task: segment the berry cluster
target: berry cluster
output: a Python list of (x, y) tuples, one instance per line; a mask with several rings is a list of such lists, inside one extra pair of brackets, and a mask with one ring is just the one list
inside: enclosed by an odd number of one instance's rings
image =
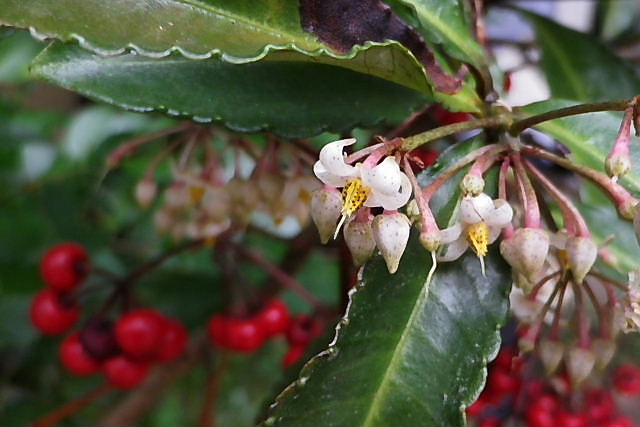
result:
[(614, 393), (603, 387), (584, 387), (580, 390), (573, 387), (569, 378), (566, 374), (543, 380), (532, 375), (536, 361), (531, 357), (518, 356), (516, 349), (507, 347), (502, 349), (495, 361), (489, 367), (489, 373), (486, 387), (476, 402), (467, 409), (467, 415), (471, 420), (473, 425), (480, 427), (496, 427), (504, 425), (524, 425), (530, 427), (550, 427), (554, 426), (573, 427), (589, 426), (616, 427), (630, 427), (634, 422), (628, 417), (620, 414), (618, 410), (617, 398), (624, 395), (640, 395), (640, 367), (633, 365), (622, 365), (614, 372)]
[[(78, 330), (71, 333), (62, 341), (59, 352), (61, 362), (69, 372), (81, 376), (93, 374), (102, 371), (109, 383), (118, 388), (133, 388), (145, 379), (153, 362), (166, 362), (174, 360), (181, 356), (187, 344), (187, 331), (181, 323), (152, 309), (135, 309), (126, 312), (114, 322), (102, 317), (90, 319)], [(41, 274), (48, 287), (38, 293), (32, 303), (30, 313), (32, 323), (41, 332), (48, 335), (56, 335), (68, 331), (79, 321), (80, 313), (76, 289), (87, 278), (89, 271), (89, 258), (85, 249), (76, 243), (64, 243), (51, 248), (41, 259)]]
[(219, 313), (212, 316), (208, 325), (208, 333), (212, 343), (221, 348), (242, 353), (252, 353), (258, 350), (268, 340), (279, 335), (285, 335), (290, 347), (283, 360), (283, 366), (288, 367), (296, 363), (305, 353), (308, 345), (311, 341), (321, 335), (323, 327), (318, 318), (304, 314), (292, 316), (286, 304), (280, 300), (273, 299), (254, 315), (246, 317), (238, 317)]

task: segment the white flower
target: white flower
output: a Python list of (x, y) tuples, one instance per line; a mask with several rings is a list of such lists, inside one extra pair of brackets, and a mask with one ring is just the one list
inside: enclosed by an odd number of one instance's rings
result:
[(411, 194), (411, 184), (407, 176), (401, 171), (399, 166), (393, 157), (388, 156), (379, 164), (368, 167), (365, 162), (352, 165), (346, 163), (343, 148), (356, 142), (353, 138), (333, 142), (326, 145), (321, 149), (318, 160), (314, 166), (314, 174), (327, 186), (343, 188), (342, 193), (343, 201), (341, 222), (350, 217), (362, 206), (371, 207), (382, 207), (387, 210), (396, 210), (407, 203)]
[(470, 247), (480, 259), (484, 274), (484, 266), (483, 257), (487, 254), (488, 246), (498, 238), (502, 229), (510, 223), (513, 216), (513, 211), (510, 205), (502, 199), (493, 200), (487, 195), (482, 193), (474, 197), (464, 197), (461, 202), (459, 210), (460, 214), (459, 219), (454, 225), (441, 231), (442, 243), (447, 244), (446, 252), (437, 259), (445, 262), (457, 259)]

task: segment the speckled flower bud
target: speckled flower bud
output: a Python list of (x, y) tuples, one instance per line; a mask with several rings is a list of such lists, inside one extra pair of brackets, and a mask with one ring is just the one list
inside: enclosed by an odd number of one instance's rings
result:
[(311, 216), (319, 232), (321, 242), (325, 244), (333, 237), (338, 219), (341, 215), (342, 207), (342, 197), (340, 192), (335, 188), (326, 186), (315, 191), (314, 192), (311, 199)]
[(440, 230), (434, 230), (432, 231), (422, 232), (419, 238), (421, 243), (426, 250), (430, 252), (434, 252), (439, 249), (442, 244), (442, 238)]
[(580, 385), (592, 372), (595, 364), (595, 355), (591, 350), (577, 347), (570, 349), (567, 354), (566, 361), (567, 370), (573, 386), (576, 387)]
[(582, 283), (583, 279), (591, 269), (596, 260), (598, 251), (597, 245), (591, 238), (585, 237), (571, 236), (567, 238), (566, 244), (566, 248), (568, 263), (574, 278), (577, 283)]
[(372, 225), (373, 233), (376, 244), (380, 251), (387, 265), (388, 270), (392, 274), (396, 272), (398, 268), (400, 260), (407, 244), (411, 228), (409, 219), (402, 213), (395, 212), (393, 213), (385, 213), (374, 218)]
[(545, 339), (540, 341), (538, 348), (540, 358), (547, 374), (555, 372), (563, 358), (564, 351), (564, 347), (561, 342), (552, 340)]
[(480, 175), (476, 174), (469, 173), (464, 176), (462, 180), (460, 185), (462, 192), (463, 196), (469, 196), (476, 197), (484, 191), (485, 183), (484, 179)]
[(143, 208), (147, 208), (152, 202), (155, 198), (157, 191), (157, 186), (155, 182), (150, 178), (145, 178), (138, 182), (135, 188), (135, 198), (139, 205)]
[(503, 257), (511, 266), (515, 270), (531, 282), (534, 282), (537, 274), (541, 271), (547, 256), (549, 248), (549, 236), (547, 232), (541, 229), (533, 228), (520, 228), (515, 231), (514, 235), (509, 238), (502, 241), (500, 245), (500, 251)]
[(371, 224), (371, 221), (361, 221), (353, 220), (346, 225), (343, 232), (346, 243), (351, 253), (355, 267), (359, 267), (365, 263), (372, 255), (376, 245)]

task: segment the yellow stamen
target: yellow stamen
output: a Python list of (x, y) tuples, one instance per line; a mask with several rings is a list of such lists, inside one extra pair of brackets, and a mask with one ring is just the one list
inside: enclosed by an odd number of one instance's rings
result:
[(569, 266), (568, 255), (566, 250), (562, 249), (561, 249), (559, 250), (558, 251), (558, 258), (560, 262), (561, 266), (561, 267), (564, 271), (568, 271), (570, 267)]
[(192, 203), (195, 204), (199, 204), (205, 192), (205, 188), (198, 186), (191, 186), (189, 190), (190, 190), (190, 198)]
[(474, 224), (468, 225), (466, 230), (467, 236), (467, 240), (474, 251), (479, 257), (483, 257), (487, 254), (489, 239), (489, 230), (488, 225), (483, 221)]
[(363, 185), (361, 178), (356, 178), (346, 183), (341, 193), (343, 202), (342, 209), (342, 215), (334, 234), (334, 240), (337, 236), (340, 229), (347, 219), (356, 212), (359, 208), (363, 206), (368, 197), (371, 192), (371, 189)]

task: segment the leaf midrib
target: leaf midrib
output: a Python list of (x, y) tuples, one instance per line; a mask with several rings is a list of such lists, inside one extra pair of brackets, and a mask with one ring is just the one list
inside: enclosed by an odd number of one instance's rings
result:
[[(380, 400), (383, 398), (392, 370), (395, 374), (395, 369), (398, 363), (397, 360), (404, 349), (408, 334), (409, 329), (409, 325), (413, 324), (416, 316), (424, 306), (428, 298), (429, 290), (425, 280), (419, 292), (419, 296), (416, 301), (408, 318), (402, 333), (395, 347), (385, 373), (376, 390), (372, 401), (366, 416), (361, 426), (369, 426), (373, 425), (372, 421), (378, 413), (378, 408), (380, 405)], [(431, 281), (435, 281), (435, 274)]]

